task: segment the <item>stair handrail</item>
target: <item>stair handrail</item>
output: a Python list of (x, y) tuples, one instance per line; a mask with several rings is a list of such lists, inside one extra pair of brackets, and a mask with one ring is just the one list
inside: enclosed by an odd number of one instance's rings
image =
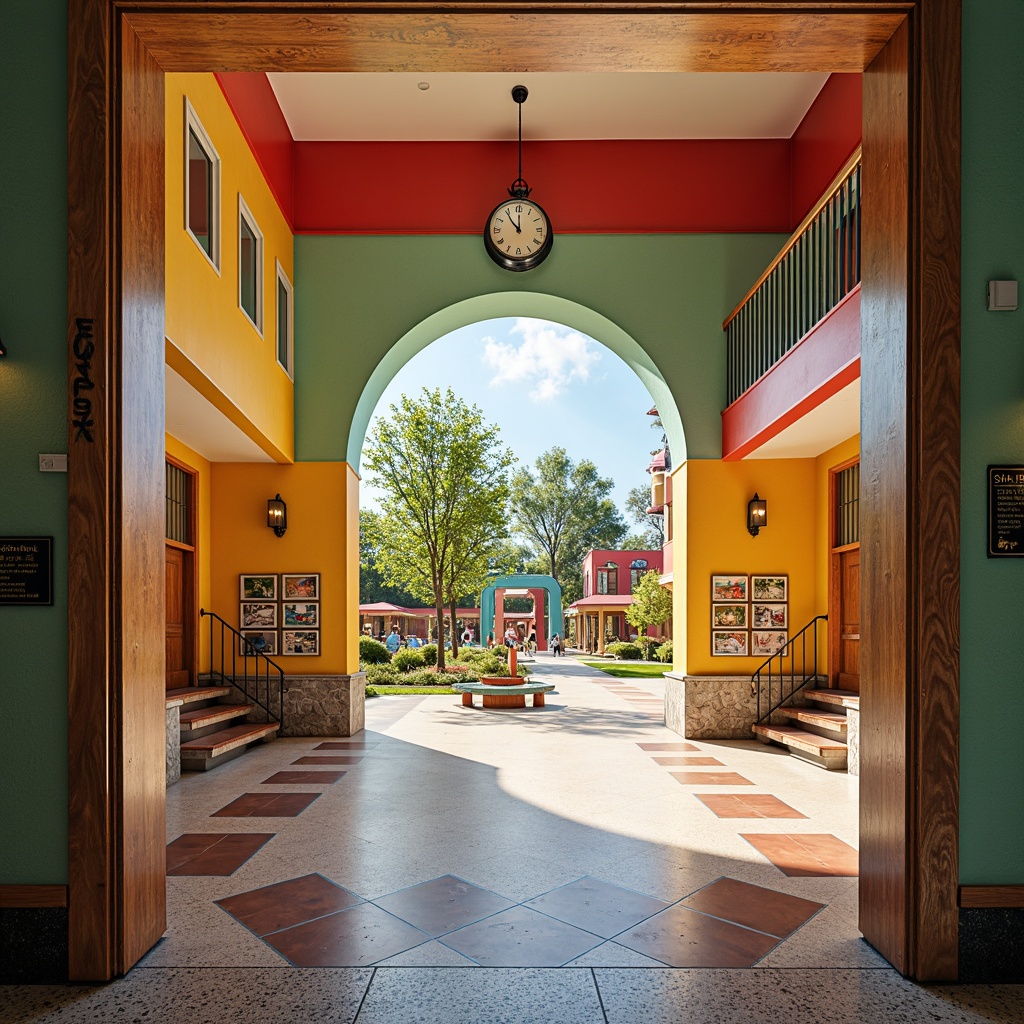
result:
[[(751, 689), (757, 700), (757, 724), (763, 724), (781, 706), (801, 689), (818, 678), (818, 623), (828, 621), (828, 615), (817, 615), (789, 640), (786, 645), (767, 659), (751, 676)], [(800, 670), (796, 664), (796, 652), (798, 644), (800, 648)], [(778, 684), (778, 699), (774, 698), (776, 680)], [(811, 650), (808, 658), (808, 642), (809, 638)], [(763, 703), (768, 709), (762, 712)], [(786, 688), (787, 677), (789, 684)]]
[[(200, 618), (210, 619), (209, 638), (209, 669), (207, 676), (240, 691), (246, 699), (260, 707), (270, 721), (275, 721), (283, 725), (284, 670), (257, 648), (255, 642), (241, 633), (217, 614), (200, 608)], [(217, 648), (214, 642), (215, 622), (220, 624), (219, 641), (220, 668), (216, 667)], [(277, 712), (273, 710), (271, 696), (272, 688), (276, 682)], [(226, 637), (230, 646), (230, 675), (227, 671), (229, 661), (225, 641)], [(239, 684), (238, 661), (242, 662), (241, 683)], [(260, 693), (261, 681), (265, 698)], [(250, 678), (254, 686), (250, 691)], [(252, 672), (250, 677), (250, 663), (252, 663)]]

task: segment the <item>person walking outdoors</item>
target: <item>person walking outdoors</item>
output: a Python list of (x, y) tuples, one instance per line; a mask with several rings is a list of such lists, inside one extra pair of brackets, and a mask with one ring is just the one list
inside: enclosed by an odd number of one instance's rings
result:
[(393, 627), (392, 631), (387, 637), (385, 644), (389, 653), (393, 656), (397, 653), (401, 645), (401, 638), (397, 630), (397, 627)]
[(561, 638), (559, 634), (554, 634), (551, 639), (552, 657), (563, 656), (563, 651)]

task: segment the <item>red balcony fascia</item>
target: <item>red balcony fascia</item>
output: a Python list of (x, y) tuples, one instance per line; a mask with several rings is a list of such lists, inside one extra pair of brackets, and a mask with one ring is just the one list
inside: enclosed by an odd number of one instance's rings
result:
[(860, 377), (860, 288), (859, 284), (782, 358), (722, 413), (722, 461), (736, 461), (742, 459)]

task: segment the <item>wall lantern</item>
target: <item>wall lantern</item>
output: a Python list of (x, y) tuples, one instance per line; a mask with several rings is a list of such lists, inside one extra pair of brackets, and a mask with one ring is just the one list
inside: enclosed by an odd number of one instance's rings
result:
[(747, 528), (752, 537), (756, 537), (761, 529), (767, 525), (767, 503), (765, 499), (760, 499), (756, 491), (754, 497), (748, 502), (747, 511)]
[(7, 356), (7, 350), (0, 338), (0, 357)]
[(285, 502), (278, 493), (274, 499), (269, 499), (267, 503), (267, 526), (279, 537), (283, 536), (287, 528), (287, 508)]

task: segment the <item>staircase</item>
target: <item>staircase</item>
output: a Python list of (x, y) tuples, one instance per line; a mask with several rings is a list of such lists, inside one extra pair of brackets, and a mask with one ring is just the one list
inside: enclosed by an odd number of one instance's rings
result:
[(792, 755), (815, 764), (828, 770), (847, 771), (849, 755), (847, 711), (859, 711), (859, 694), (850, 691), (834, 689), (802, 689), (798, 695), (810, 703), (781, 705), (774, 709), (773, 717), (781, 717), (793, 724), (773, 724), (770, 720), (753, 726), (753, 731), (761, 742), (778, 744), (787, 748)]
[(255, 743), (268, 742), (274, 738), (281, 725), (276, 721), (251, 723), (243, 721), (256, 709), (252, 703), (223, 703), (232, 693), (231, 686), (202, 686), (167, 690), (166, 695), (167, 701), (181, 701), (180, 724), (180, 749), (182, 770), (207, 771), (226, 761), (239, 756)]

